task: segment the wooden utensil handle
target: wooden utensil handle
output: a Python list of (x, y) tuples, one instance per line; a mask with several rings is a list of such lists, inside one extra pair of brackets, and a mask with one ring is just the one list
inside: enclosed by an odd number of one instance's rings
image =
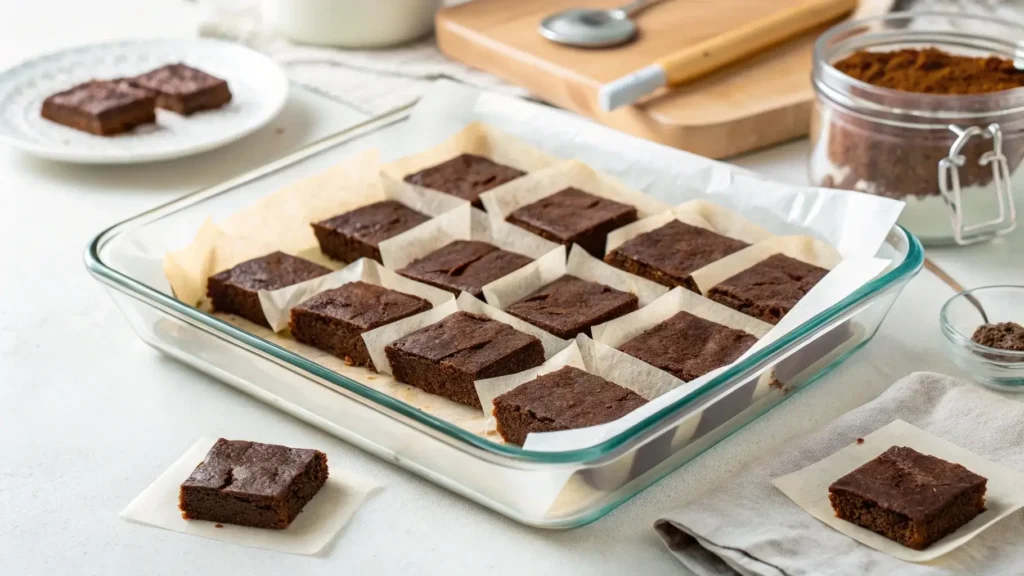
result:
[(858, 0), (809, 0), (785, 10), (708, 39), (657, 61), (665, 71), (669, 86), (677, 86), (729, 64), (772, 45), (779, 43), (822, 23), (838, 18), (856, 7)]

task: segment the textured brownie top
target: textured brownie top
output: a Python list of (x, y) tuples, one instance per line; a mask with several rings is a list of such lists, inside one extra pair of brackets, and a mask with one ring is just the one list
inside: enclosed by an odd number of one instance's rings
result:
[(442, 163), (415, 173), (405, 176), (404, 180), (413, 184), (441, 191), (464, 199), (471, 202), (477, 202), (480, 194), (526, 174), (520, 170), (494, 162), (484, 157), (471, 154), (462, 154)]
[(893, 446), (877, 457), (832, 483), (828, 491), (843, 491), (873, 502), (882, 508), (902, 514), (916, 521), (929, 521), (942, 508), (967, 490), (984, 486), (988, 480), (972, 472), (961, 465), (920, 453), (908, 447)]
[(721, 282), (712, 288), (716, 291), (721, 291), (733, 297), (764, 306), (778, 307), (784, 310), (789, 310), (812, 288), (827, 274), (827, 270), (781, 254), (776, 254)]
[(376, 246), (381, 242), (408, 230), (429, 220), (431, 218), (393, 200), (386, 200), (371, 204), (320, 222), (316, 226), (328, 228), (371, 245)]
[(390, 289), (360, 281), (356, 281), (319, 293), (304, 301), (293, 309), (299, 312), (309, 312), (329, 317), (349, 323), (364, 331), (373, 329), (395, 320), (430, 309), (431, 305), (427, 300)]
[(673, 220), (662, 227), (635, 237), (617, 247), (614, 251), (661, 271), (681, 281), (686, 279), (693, 271), (749, 246), (746, 242), (724, 236), (703, 228), (692, 226), (677, 220)]
[(133, 78), (132, 82), (138, 86), (163, 93), (175, 95), (188, 95), (226, 82), (204, 72), (180, 63), (164, 66)]
[(635, 207), (599, 197), (575, 188), (570, 187), (532, 203), (521, 207), (511, 213), (508, 219), (520, 221), (546, 231), (559, 238), (568, 239), (595, 228), (606, 222), (630, 214), (636, 214)]
[(490, 282), (524, 266), (533, 260), (525, 256), (503, 250), (485, 242), (460, 240), (451, 243), (410, 264), (398, 272), (403, 275), (450, 291), (456, 294), (463, 290), (479, 297), (482, 293), (482, 287)]
[(330, 273), (330, 269), (301, 258), (296, 257), (280, 252), (275, 252), (265, 256), (246, 261), (228, 270), (216, 274), (214, 278), (220, 281), (238, 286), (252, 291), (263, 290), (274, 290), (295, 284)]
[(93, 80), (48, 97), (47, 101), (53, 104), (82, 110), (90, 114), (97, 115), (153, 96), (145, 89), (133, 87), (123, 80)]
[(457, 370), (471, 374), (477, 374), (495, 362), (535, 341), (539, 343), (539, 339), (519, 331), (506, 324), (481, 315), (459, 311), (436, 323), (409, 334), (392, 343), (389, 347), (413, 355), (419, 356), (437, 363), (444, 363)]
[(520, 411), (527, 412), (534, 418), (550, 423), (554, 426), (568, 429), (579, 428), (611, 422), (646, 404), (647, 400), (628, 389), (574, 367), (567, 366), (539, 377), (495, 398), (495, 404), (502, 403), (518, 407)]
[(975, 343), (993, 348), (1012, 351), (1024, 351), (1024, 326), (1014, 322), (1005, 322), (994, 324), (985, 324), (977, 328), (971, 338)]
[(274, 497), (284, 497), (294, 479), (301, 474), (318, 454), (318, 450), (296, 448), (245, 441), (231, 441), (220, 438), (182, 486), (188, 487), (212, 488), (228, 493)]
[(690, 381), (734, 361), (757, 341), (756, 337), (743, 331), (724, 326), (686, 312), (680, 312), (675, 315), (623, 344), (620, 350), (674, 375), (684, 381)]
[(507, 312), (532, 323), (540, 323), (554, 327), (563, 333), (588, 328), (597, 320), (618, 308), (633, 303), (633, 310), (638, 299), (636, 295), (593, 282), (587, 281), (570, 275), (566, 275), (508, 307)]

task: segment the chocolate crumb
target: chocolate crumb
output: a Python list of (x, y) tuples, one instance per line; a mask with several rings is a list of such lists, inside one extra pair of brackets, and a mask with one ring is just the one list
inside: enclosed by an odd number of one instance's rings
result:
[(216, 525), (215, 523), (215, 528), (222, 528), (224, 527), (223, 524), (217, 523)]
[(863, 444), (864, 442), (864, 438), (857, 438), (856, 441), (857, 444)]
[(278, 127), (274, 129), (274, 133), (277, 135), (283, 134), (285, 132), (284, 128)]

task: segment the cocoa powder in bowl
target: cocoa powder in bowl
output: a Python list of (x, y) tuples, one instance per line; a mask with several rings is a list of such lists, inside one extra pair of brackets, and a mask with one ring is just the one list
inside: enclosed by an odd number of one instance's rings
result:
[[(947, 156), (956, 136), (949, 130), (914, 129), (877, 122), (836, 110), (829, 122), (826, 148), (829, 161), (842, 172), (840, 176), (827, 175), (821, 183), (825, 186), (860, 190), (888, 197), (927, 196), (939, 194), (938, 162)], [(857, 51), (831, 64), (840, 72), (871, 85), (904, 92), (944, 95), (954, 98), (958, 95), (984, 94), (1024, 87), (1024, 71), (1015, 67), (1012, 61), (996, 57), (973, 57), (953, 55), (935, 48), (903, 49), (889, 52)], [(976, 138), (969, 141), (963, 151), (967, 163), (959, 170), (961, 187), (984, 186), (992, 182), (992, 167), (978, 162), (982, 154), (993, 149), (991, 140)], [(1004, 133), (1003, 149), (1012, 170), (1024, 156), (1024, 140)], [(984, 126), (983, 119), (976, 124)]]

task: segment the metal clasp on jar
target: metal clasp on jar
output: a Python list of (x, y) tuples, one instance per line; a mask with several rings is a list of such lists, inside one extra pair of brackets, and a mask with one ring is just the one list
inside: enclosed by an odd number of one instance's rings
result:
[[(998, 124), (993, 123), (984, 128), (975, 125), (965, 129), (951, 124), (948, 128), (958, 136), (950, 148), (948, 156), (940, 161), (938, 167), (939, 185), (940, 191), (951, 211), (951, 221), (955, 240), (960, 246), (989, 240), (995, 237), (1012, 231), (1016, 225), (1016, 213), (1014, 203), (1008, 162), (1002, 151), (1002, 133)], [(993, 144), (992, 150), (980, 155), (979, 165), (992, 165), (992, 181), (997, 198), (998, 217), (976, 224), (966, 225), (964, 221), (962, 195), (959, 170), (966, 162), (966, 158), (962, 151), (970, 139), (977, 136), (992, 140)]]

